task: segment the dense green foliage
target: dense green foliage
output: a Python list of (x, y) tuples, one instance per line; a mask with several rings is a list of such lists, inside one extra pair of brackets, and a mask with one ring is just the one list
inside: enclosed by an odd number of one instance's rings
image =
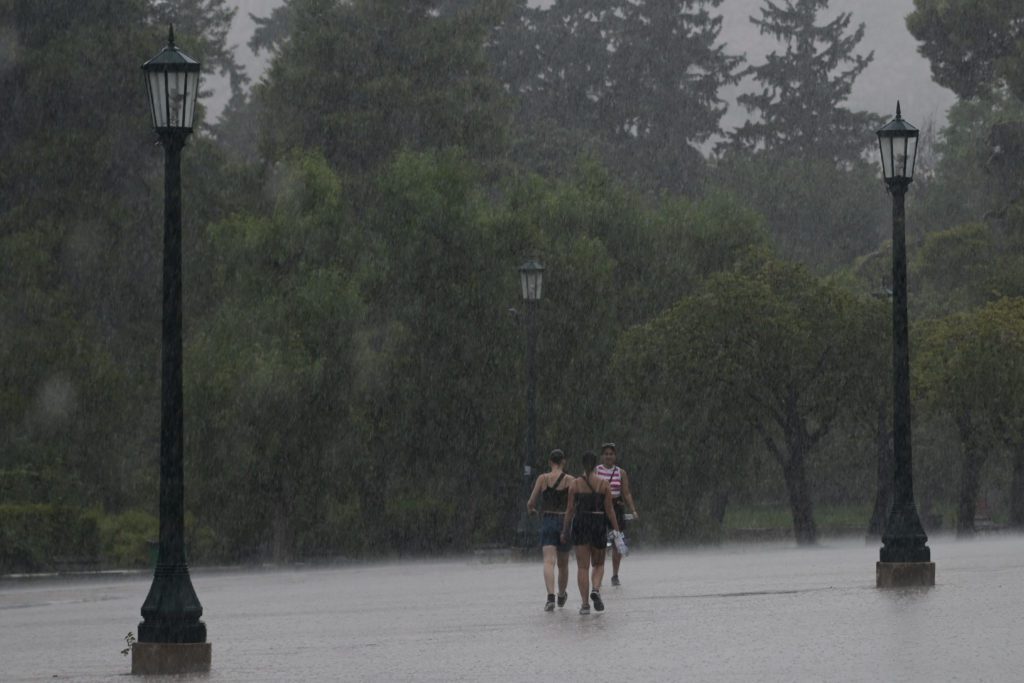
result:
[[(542, 9), (519, 2), (290, 0), (261, 22), (251, 45), (271, 55), (270, 69), (252, 90), (225, 41), (232, 12), (222, 0), (77, 2), (0, 0), (0, 87), (0, 166), (0, 570), (47, 570), (84, 565), (145, 566), (155, 531), (158, 450), (162, 156), (152, 139), (139, 65), (160, 48), (170, 19), (186, 52), (230, 78), (234, 98), (217, 122), (203, 120), (184, 151), (186, 501), (190, 558), (204, 562), (444, 552), (509, 541), (523, 501), (517, 499), (525, 429), (524, 322), (516, 267), (531, 256), (545, 263), (544, 298), (538, 306), (538, 452), (525, 456), (536, 467), (550, 448), (564, 448), (574, 469), (582, 452), (608, 439), (619, 442), (649, 538), (668, 542), (718, 539), (753, 510), (786, 511), (795, 539), (812, 543), (822, 527), (815, 511), (828, 508), (877, 532), (891, 480), (888, 201), (870, 159), (876, 115), (841, 108), (867, 58), (854, 53), (861, 34), (847, 14), (822, 24), (823, 0), (768, 3), (756, 20), (786, 50), (747, 70), (759, 90), (743, 100), (756, 120), (732, 134), (721, 129), (722, 87), (735, 82), (744, 65), (720, 43), (719, 0), (558, 1)], [(1008, 66), (1011, 53), (990, 70), (1001, 82), (954, 107), (908, 197), (917, 492), (926, 520), (971, 532), (979, 500), (1000, 520), (1024, 524), (1024, 435), (1019, 406), (1024, 284), (1024, 167), (1016, 150), (1024, 112)], [(717, 136), (728, 143), (710, 160), (702, 153)]]
[(876, 247), (882, 235), (878, 227), (887, 225), (879, 209), (874, 171), (864, 158), (876, 142), (866, 133), (883, 125), (883, 117), (870, 113), (852, 111), (844, 106), (857, 78), (873, 58), (855, 53), (864, 33), (863, 23), (850, 32), (851, 14), (843, 13), (824, 23), (819, 15), (827, 10), (827, 0), (788, 0), (784, 3), (766, 2), (758, 16), (750, 18), (762, 34), (772, 37), (784, 50), (772, 50), (763, 63), (750, 66), (740, 74), (753, 79), (756, 91), (739, 95), (738, 101), (754, 118), (736, 129), (717, 148), (722, 155), (715, 179), (748, 199), (750, 205), (764, 215), (783, 255), (818, 269), (837, 267)]
[(1006, 85), (1019, 97), (1024, 97), (1024, 6), (1013, 0), (914, 0), (915, 11), (908, 16), (907, 24), (911, 34), (921, 42), (921, 52), (930, 60), (934, 80), (965, 98), (980, 96)]
[(697, 147), (721, 132), (720, 121), (726, 107), (719, 95), (720, 87), (737, 81), (738, 56), (729, 54), (719, 40), (722, 19), (711, 12), (722, 0), (557, 0), (547, 8), (528, 8), (524, 0), (499, 29), (492, 47), (496, 76), (518, 103), (514, 125), (515, 159), (530, 169), (562, 173), (577, 149), (589, 150), (638, 187), (693, 195), (699, 192), (703, 179), (703, 161)]

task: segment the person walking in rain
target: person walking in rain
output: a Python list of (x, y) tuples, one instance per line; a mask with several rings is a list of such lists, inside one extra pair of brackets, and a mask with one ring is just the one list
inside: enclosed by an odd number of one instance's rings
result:
[[(610, 442), (602, 445), (602, 463), (596, 467), (596, 474), (608, 482), (616, 514), (619, 521), (619, 529), (625, 532), (627, 519), (638, 519), (638, 515), (629, 484), (629, 479), (625, 470), (617, 466), (617, 449), (615, 444)], [(611, 582), (613, 586), (620, 586), (619, 572), (622, 556), (617, 547), (612, 545), (612, 565), (613, 571)], [(627, 517), (625, 510), (627, 504), (632, 513)]]
[(544, 611), (553, 611), (556, 605), (555, 584), (555, 563), (558, 567), (558, 586), (557, 603), (558, 607), (563, 607), (567, 599), (568, 567), (570, 546), (560, 538), (569, 495), (568, 489), (575, 479), (563, 470), (565, 457), (561, 450), (555, 448), (549, 456), (550, 471), (538, 476), (527, 505), (530, 514), (537, 513), (536, 505), (539, 497), (541, 505), (541, 542), (544, 564), (543, 572), (547, 595)]
[(576, 551), (577, 565), (577, 580), (582, 602), (579, 612), (582, 616), (590, 613), (590, 602), (594, 603), (594, 609), (599, 612), (605, 609), (600, 593), (604, 572), (605, 553), (608, 524), (618, 532), (619, 526), (612, 500), (611, 491), (607, 481), (598, 476), (595, 471), (597, 456), (589, 450), (582, 458), (583, 474), (572, 482), (569, 488), (568, 504), (563, 524), (562, 542), (571, 539)]

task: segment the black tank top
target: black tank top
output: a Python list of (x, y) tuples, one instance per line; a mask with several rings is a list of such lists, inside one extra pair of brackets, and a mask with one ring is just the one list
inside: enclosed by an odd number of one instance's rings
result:
[(568, 500), (568, 489), (557, 490), (565, 475), (563, 471), (552, 486), (546, 487), (541, 494), (543, 512), (557, 512), (564, 513), (566, 509)]
[(586, 476), (581, 477), (591, 491), (590, 493), (575, 493), (575, 508), (581, 512), (600, 514), (604, 514), (604, 495), (595, 491), (591, 486)]

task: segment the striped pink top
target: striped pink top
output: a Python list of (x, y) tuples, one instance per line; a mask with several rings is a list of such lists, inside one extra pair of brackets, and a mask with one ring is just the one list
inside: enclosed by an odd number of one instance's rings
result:
[(595, 468), (595, 473), (600, 477), (608, 481), (613, 498), (617, 498), (621, 496), (622, 478), (622, 470), (617, 465), (610, 468), (605, 468), (602, 464), (598, 464)]

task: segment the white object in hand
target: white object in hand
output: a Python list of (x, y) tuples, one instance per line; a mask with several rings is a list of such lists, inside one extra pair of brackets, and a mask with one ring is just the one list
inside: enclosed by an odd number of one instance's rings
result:
[(629, 554), (629, 549), (627, 545), (625, 537), (623, 533), (619, 531), (612, 531), (614, 545), (619, 554), (626, 556)]

